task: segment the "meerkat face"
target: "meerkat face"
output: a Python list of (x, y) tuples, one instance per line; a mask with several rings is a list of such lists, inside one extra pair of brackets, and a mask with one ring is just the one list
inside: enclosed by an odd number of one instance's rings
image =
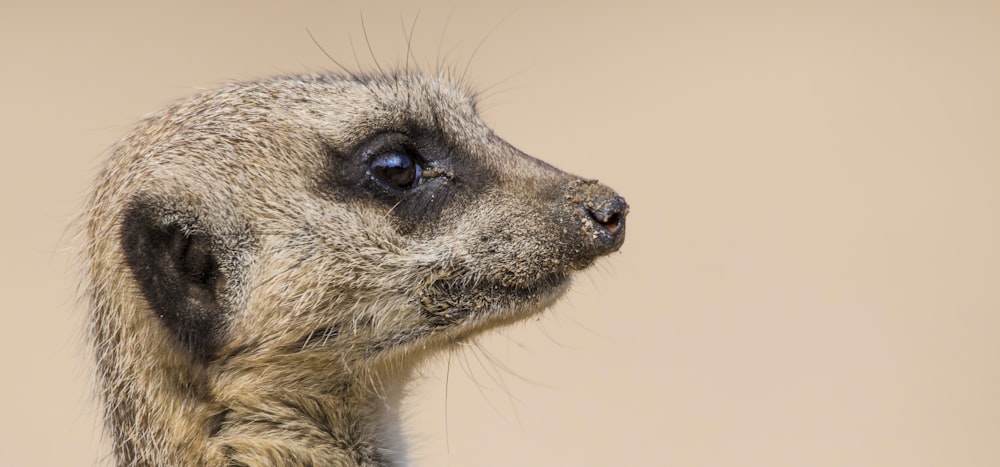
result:
[(120, 210), (94, 216), (118, 220), (107, 232), (94, 231), (101, 248), (120, 254), (128, 271), (120, 275), (142, 298), (141, 305), (173, 343), (196, 358), (208, 361), (242, 353), (329, 352), (360, 359), (396, 358), (412, 350), (433, 348), (530, 315), (548, 306), (566, 290), (571, 274), (623, 245), (627, 205), (619, 195), (596, 181), (578, 178), (520, 152), (493, 133), (478, 117), (470, 95), (437, 79), (408, 75), (351, 78), (314, 75), (235, 85), (191, 99), (151, 117), (119, 145), (97, 196), (101, 209)]

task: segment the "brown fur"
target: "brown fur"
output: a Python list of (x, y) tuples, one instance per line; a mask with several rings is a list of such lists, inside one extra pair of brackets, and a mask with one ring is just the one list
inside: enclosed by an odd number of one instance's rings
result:
[[(99, 383), (116, 459), (120, 465), (393, 465), (404, 461), (398, 433), (398, 400), (412, 368), (428, 353), (490, 328), (520, 320), (549, 306), (568, 288), (568, 275), (621, 246), (627, 205), (607, 187), (559, 171), (512, 148), (479, 120), (470, 94), (440, 78), (404, 73), (373, 76), (307, 75), (236, 84), (191, 98), (146, 118), (116, 146), (93, 191), (85, 217), (87, 244), (84, 256)], [(366, 142), (387, 131), (430, 151), (419, 190), (397, 193), (381, 189), (363, 166)], [(159, 286), (175, 273), (182, 287)]]

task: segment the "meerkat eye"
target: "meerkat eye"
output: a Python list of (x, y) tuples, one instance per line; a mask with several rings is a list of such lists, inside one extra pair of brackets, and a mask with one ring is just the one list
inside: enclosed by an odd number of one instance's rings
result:
[(398, 190), (406, 190), (414, 188), (419, 184), (423, 167), (412, 157), (402, 152), (388, 152), (375, 157), (370, 164), (370, 174), (380, 183), (390, 188)]

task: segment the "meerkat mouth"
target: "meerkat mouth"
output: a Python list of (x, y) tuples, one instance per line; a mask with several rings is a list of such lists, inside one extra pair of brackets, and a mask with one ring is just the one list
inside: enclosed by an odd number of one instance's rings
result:
[(466, 321), (485, 321), (496, 319), (502, 321), (506, 318), (519, 319), (539, 311), (550, 305), (567, 290), (571, 280), (570, 272), (539, 273), (532, 281), (482, 281), (471, 283), (458, 279), (439, 280), (421, 298), (422, 312), (436, 326), (454, 325)]
[[(375, 355), (401, 346), (427, 339), (426, 343), (435, 342), (442, 343), (455, 342), (470, 338), (487, 330), (520, 321), (544, 310), (555, 303), (569, 288), (572, 281), (571, 272), (564, 271), (542, 274), (529, 283), (504, 283), (500, 281), (472, 281), (455, 278), (438, 280), (419, 296), (419, 309), (425, 325), (418, 333), (410, 331), (393, 333), (387, 338), (372, 344), (369, 349), (370, 355)], [(303, 336), (287, 349), (294, 351), (323, 348), (335, 343), (342, 333), (342, 326), (331, 325), (316, 329)]]

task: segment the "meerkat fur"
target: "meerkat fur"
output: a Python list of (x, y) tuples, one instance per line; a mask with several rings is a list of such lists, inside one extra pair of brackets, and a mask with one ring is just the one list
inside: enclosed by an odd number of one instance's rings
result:
[(402, 72), (366, 75), (311, 74), (232, 84), (194, 96), (145, 118), (114, 147), (90, 197), (84, 216), (85, 246), (83, 254), (91, 336), (106, 425), (117, 465), (379, 466), (405, 463), (405, 447), (399, 428), (399, 400), (413, 368), (427, 355), (487, 330), (529, 317), (552, 304), (567, 288), (572, 274), (622, 246), (627, 205), (619, 195), (596, 181), (573, 176), (518, 151), (491, 131), (477, 115), (474, 94), (444, 77)]

